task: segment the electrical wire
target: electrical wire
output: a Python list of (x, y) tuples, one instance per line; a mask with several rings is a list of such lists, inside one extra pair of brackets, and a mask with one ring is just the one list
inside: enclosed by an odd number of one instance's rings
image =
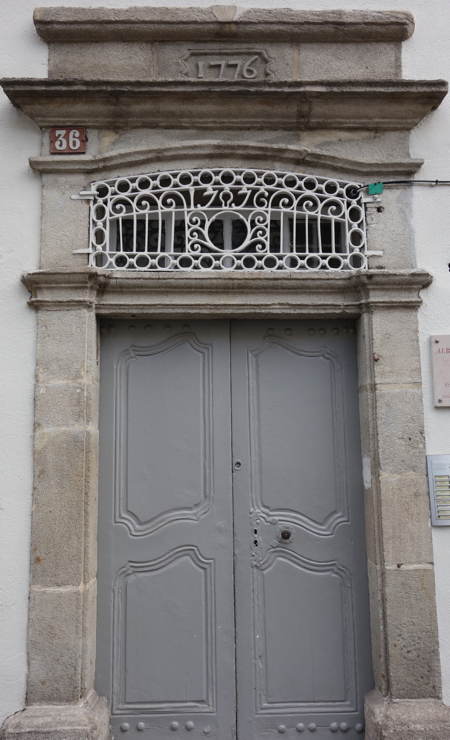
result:
[[(450, 186), (450, 180), (428, 179), (430, 180), (399, 180), (379, 181), (378, 180), (376, 184), (382, 184), (383, 186), (390, 185), (395, 185), (399, 184), (412, 186), (413, 185), (430, 185), (434, 186), (443, 185)], [(367, 184), (354, 188), (359, 191), (366, 188), (370, 185), (372, 185), (376, 183), (367, 183)]]

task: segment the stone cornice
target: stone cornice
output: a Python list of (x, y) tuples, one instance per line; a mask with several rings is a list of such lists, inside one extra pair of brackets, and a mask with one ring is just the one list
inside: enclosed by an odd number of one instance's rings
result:
[(135, 7), (124, 9), (66, 7), (37, 8), (34, 13), (34, 21), (38, 34), (48, 42), (166, 41), (274, 41), (371, 42), (402, 41), (410, 37), (414, 30), (414, 19), (410, 13), (399, 11), (317, 11), (282, 8), (265, 9), (215, 5), (211, 7), (169, 8)]
[(68, 310), (87, 306), (104, 316), (146, 316), (163, 317), (202, 316), (215, 317), (240, 316), (244, 317), (263, 316), (357, 316), (367, 309), (406, 307), (414, 308), (420, 305), (419, 291), (431, 283), (431, 275), (421, 270), (399, 272), (373, 271), (354, 273), (289, 273), (284, 275), (267, 273), (217, 274), (107, 272), (93, 269), (88, 269), (76, 272), (56, 271), (37, 271), (24, 276), (23, 280), (31, 294), (30, 305), (49, 310)]
[(294, 82), (223, 82), (218, 84), (205, 81), (192, 82), (92, 81), (41, 79), (3, 79), (0, 83), (13, 104), (42, 127), (62, 125), (82, 125), (94, 127), (132, 128), (145, 126), (172, 128), (175, 121), (178, 128), (227, 128), (262, 129), (273, 128), (294, 130), (301, 129), (323, 129), (410, 130), (442, 101), (447, 92), (447, 83), (442, 80), (413, 81), (409, 80), (325, 81), (304, 83)]
[(148, 147), (144, 149), (135, 149), (99, 155), (44, 156), (30, 158), (30, 166), (36, 171), (43, 173), (95, 173), (113, 170), (122, 171), (127, 167), (143, 165), (150, 167), (163, 163), (190, 161), (196, 158), (200, 161), (208, 161), (211, 165), (228, 163), (235, 157), (237, 162), (245, 161), (249, 167), (255, 163), (276, 167), (278, 163), (296, 168), (305, 167), (331, 169), (335, 172), (350, 173), (361, 177), (385, 176), (397, 174), (408, 175), (415, 173), (424, 162), (420, 159), (408, 159), (397, 161), (358, 160), (329, 154), (304, 147), (287, 146), (241, 141), (228, 142), (213, 140), (204, 140), (200, 142), (185, 140), (169, 146)]

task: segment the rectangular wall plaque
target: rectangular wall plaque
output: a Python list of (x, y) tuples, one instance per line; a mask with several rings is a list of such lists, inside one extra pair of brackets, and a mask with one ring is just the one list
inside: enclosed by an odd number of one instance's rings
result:
[(431, 340), (432, 366), (433, 380), (433, 391), (434, 405), (437, 407), (450, 407), (450, 335), (432, 335)]

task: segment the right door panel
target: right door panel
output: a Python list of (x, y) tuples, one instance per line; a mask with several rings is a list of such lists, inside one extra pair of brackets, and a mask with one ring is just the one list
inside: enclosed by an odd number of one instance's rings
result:
[(231, 333), (235, 546), (238, 736), (255, 738), (284, 734), (314, 733), (315, 738), (329, 738), (333, 732), (359, 738), (363, 733), (363, 698), (371, 686), (367, 576), (365, 553), (354, 328), (352, 324), (327, 322), (257, 322), (233, 322)]

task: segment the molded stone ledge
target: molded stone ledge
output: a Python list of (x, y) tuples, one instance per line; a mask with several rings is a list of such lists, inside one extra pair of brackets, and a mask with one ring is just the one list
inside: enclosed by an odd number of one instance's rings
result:
[(134, 7), (125, 9), (62, 7), (37, 8), (34, 12), (34, 21), (38, 34), (47, 42), (126, 41), (212, 41), (220, 40), (259, 41), (323, 41), (327, 42), (402, 41), (410, 37), (414, 30), (414, 18), (409, 12), (383, 11), (345, 11), (339, 10), (323, 11), (297, 10), (285, 8), (264, 9), (258, 8), (244, 9), (235, 5), (223, 6), (214, 5), (210, 7), (168, 8)]
[(84, 700), (74, 705), (67, 704), (55, 705), (32, 705), (8, 718), (0, 730), (0, 740), (106, 740), (110, 737), (109, 726), (109, 714), (105, 700), (97, 696), (94, 691), (90, 691)]
[(178, 128), (259, 130), (273, 127), (282, 130), (337, 129), (410, 130), (439, 105), (447, 92), (447, 83), (442, 80), (389, 80), (293, 82), (260, 81), (251, 83), (244, 81), (213, 83), (206, 81), (165, 82), (143, 81), (25, 79), (2, 79), (1, 85), (12, 103), (42, 127), (78, 124), (93, 127), (131, 128), (150, 127), (172, 128), (175, 120)]
[(235, 157), (236, 166), (242, 166), (242, 162), (246, 161), (246, 166), (268, 166), (268, 161), (275, 167), (289, 165), (296, 168), (301, 166), (311, 168), (317, 173), (317, 168), (332, 169), (334, 173), (350, 173), (368, 178), (398, 174), (410, 175), (415, 173), (423, 164), (423, 159), (388, 160), (384, 161), (359, 160), (333, 155), (305, 147), (283, 146), (264, 143), (254, 143), (242, 141), (225, 142), (214, 140), (204, 140), (200, 142), (185, 140), (172, 145), (143, 148), (98, 155), (43, 156), (31, 157), (29, 161), (32, 169), (42, 173), (74, 173), (83, 172), (87, 173), (121, 169), (145, 164), (149, 167), (159, 163), (177, 162), (208, 161), (209, 166), (222, 165)]
[(376, 690), (367, 694), (365, 707), (366, 723), (365, 740), (445, 740), (450, 737), (450, 707), (435, 699), (409, 700), (393, 700), (388, 697), (381, 696)]
[(94, 309), (99, 315), (120, 316), (151, 315), (155, 317), (196, 316), (220, 317), (233, 316), (251, 317), (268, 315), (321, 317), (358, 316), (369, 308), (418, 307), (421, 302), (419, 291), (431, 283), (431, 275), (421, 270), (399, 272), (373, 271), (354, 273), (256, 273), (224, 274), (180, 273), (143, 273), (120, 271), (105, 271), (88, 268), (79, 272), (55, 271), (38, 271), (26, 274), (22, 279), (31, 293), (29, 304), (41, 309), (66, 310), (85, 306)]

